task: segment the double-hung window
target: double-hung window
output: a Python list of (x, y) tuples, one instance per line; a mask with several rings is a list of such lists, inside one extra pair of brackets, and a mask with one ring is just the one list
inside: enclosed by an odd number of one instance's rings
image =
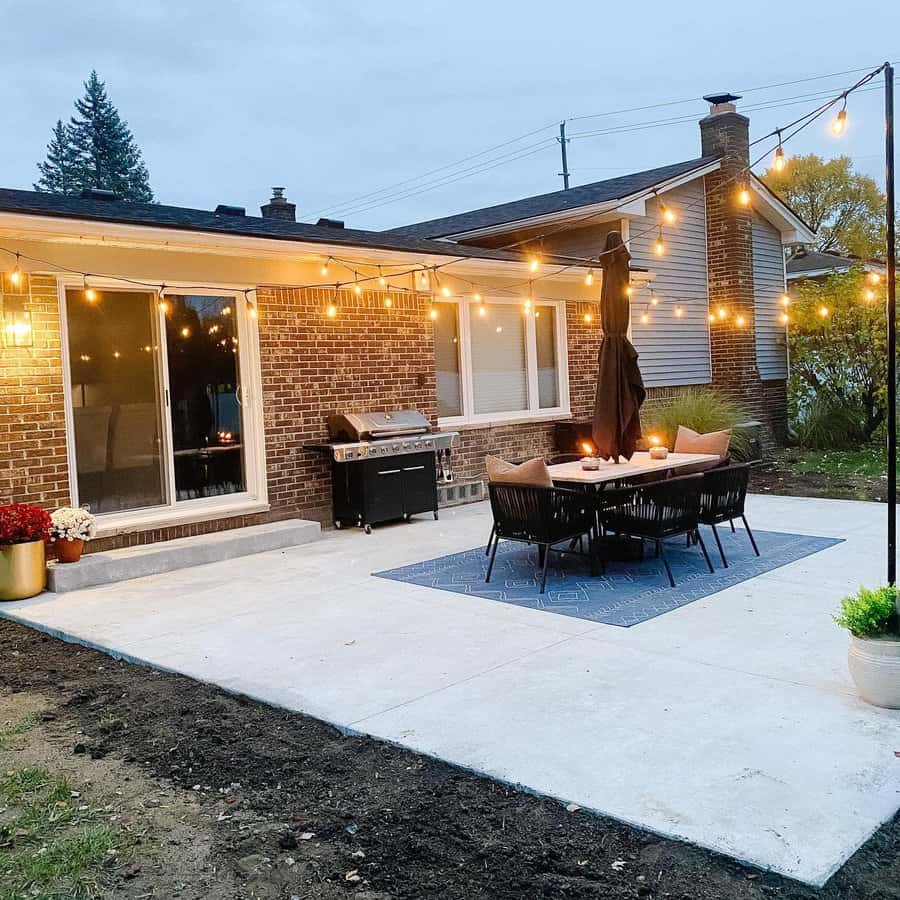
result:
[(438, 416), (443, 424), (485, 423), (568, 414), (568, 385), (566, 359), (565, 308), (562, 302), (538, 301), (528, 310), (520, 301), (488, 300), (483, 303), (448, 301), (436, 302), (434, 324)]
[(228, 507), (261, 505), (266, 501), (256, 333), (243, 293), (169, 289), (163, 298), (153, 291), (102, 285), (90, 288), (63, 281), (59, 287), (65, 334), (66, 392), (72, 501), (111, 521), (134, 522), (188, 519)]

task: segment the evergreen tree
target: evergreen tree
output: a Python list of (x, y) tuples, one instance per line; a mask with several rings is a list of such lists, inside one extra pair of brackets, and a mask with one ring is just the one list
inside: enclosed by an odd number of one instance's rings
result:
[(73, 146), (69, 128), (59, 119), (53, 130), (53, 135), (47, 149), (47, 161), (37, 164), (41, 177), (34, 186), (34, 190), (65, 194), (78, 193), (81, 185), (79, 160)]
[[(85, 188), (95, 188), (113, 191), (123, 199), (144, 202), (153, 202), (153, 194), (149, 184), (149, 174), (130, 130), (107, 95), (104, 83), (94, 70), (84, 84), (85, 95), (75, 102), (76, 114), (67, 126), (58, 123), (48, 150), (47, 162), (39, 165), (42, 177), (35, 187), (39, 190), (50, 190), (73, 194)], [(62, 171), (69, 173), (66, 179), (62, 178)]]

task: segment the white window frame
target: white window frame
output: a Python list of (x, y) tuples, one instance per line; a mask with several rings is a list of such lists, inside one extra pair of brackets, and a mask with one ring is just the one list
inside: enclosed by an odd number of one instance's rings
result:
[[(231, 301), (235, 314), (241, 389), (238, 398), (242, 411), (242, 434), (246, 489), (238, 493), (179, 501), (175, 496), (167, 343), (162, 337), (165, 333), (165, 313), (159, 304), (160, 290), (125, 284), (116, 279), (91, 277), (91, 286), (99, 290), (149, 294), (153, 297), (154, 332), (159, 338), (160, 353), (157, 362), (160, 368), (159, 386), (162, 391), (161, 416), (161, 451), (164, 463), (163, 480), (167, 501), (161, 505), (131, 510), (97, 514), (98, 535), (104, 536), (165, 526), (214, 520), (226, 516), (244, 515), (269, 510), (268, 504), (258, 323), (249, 313), (244, 288), (232, 286), (204, 287), (203, 296), (223, 297)], [(67, 289), (83, 289), (83, 279), (79, 276), (57, 276), (57, 283), (61, 336), (61, 350), (70, 498), (74, 507), (79, 505), (67, 314)], [(166, 281), (165, 295), (198, 295), (198, 291), (188, 283)]]
[[(471, 348), (471, 321), (473, 309), (481, 304), (467, 298), (442, 298), (437, 302), (455, 306), (459, 339), (459, 367), (462, 415), (438, 417), (439, 427), (451, 428), (472, 425), (484, 426), (557, 419), (571, 416), (570, 407), (566, 318), (566, 303), (562, 300), (534, 300), (534, 306), (553, 309), (555, 318), (556, 354), (559, 406), (539, 408), (539, 399), (536, 336), (533, 314), (526, 315), (525, 321), (528, 409), (505, 412), (475, 413), (474, 388)], [(482, 301), (488, 307), (501, 304), (522, 307), (522, 300), (513, 298), (485, 296)]]

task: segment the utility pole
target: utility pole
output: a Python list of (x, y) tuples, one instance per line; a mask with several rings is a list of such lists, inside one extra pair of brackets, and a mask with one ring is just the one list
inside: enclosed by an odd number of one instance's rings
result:
[(557, 139), (561, 148), (562, 172), (557, 173), (562, 176), (565, 190), (569, 190), (569, 173), (567, 161), (567, 150), (566, 146), (569, 140), (566, 136), (565, 128), (567, 123), (564, 120), (560, 122), (560, 135)]
[(894, 69), (889, 63), (885, 63), (884, 70), (885, 91), (886, 223), (887, 302), (886, 317), (887, 321), (888, 381), (887, 461), (888, 495), (888, 565), (887, 578), (889, 586), (896, 584), (897, 496), (897, 481), (896, 476), (897, 454), (896, 304), (895, 186), (894, 113)]

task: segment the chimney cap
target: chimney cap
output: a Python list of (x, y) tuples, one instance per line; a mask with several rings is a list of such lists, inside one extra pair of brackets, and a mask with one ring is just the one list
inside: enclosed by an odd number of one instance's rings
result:
[(735, 95), (729, 92), (723, 92), (712, 94), (704, 95), (702, 99), (714, 106), (727, 103), (732, 103), (737, 100), (741, 99), (741, 95)]
[(286, 188), (283, 186), (272, 186), (272, 200), (279, 200), (284, 199), (284, 192)]

